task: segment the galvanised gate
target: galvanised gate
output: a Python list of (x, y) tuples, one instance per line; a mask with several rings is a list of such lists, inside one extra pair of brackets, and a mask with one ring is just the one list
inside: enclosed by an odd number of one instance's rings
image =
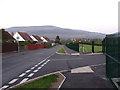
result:
[(107, 35), (105, 39), (105, 47), (106, 61), (106, 74), (107, 76), (113, 84), (115, 86), (118, 88), (120, 87), (119, 84), (120, 86), (120, 33), (118, 34)]
[(65, 45), (67, 46), (67, 47), (76, 51), (79, 52), (79, 43), (70, 43)]

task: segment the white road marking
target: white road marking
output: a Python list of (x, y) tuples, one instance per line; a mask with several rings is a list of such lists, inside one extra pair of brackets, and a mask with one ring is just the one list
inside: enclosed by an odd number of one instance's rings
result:
[(40, 62), (40, 64), (44, 62), (44, 60)]
[(51, 60), (47, 60), (46, 62), (41, 65), (41, 67), (42, 67), (50, 61)]
[(48, 63), (46, 63), (46, 62), (42, 64), (44, 65)]
[(37, 65), (33, 66), (35, 67), (39, 66)]
[(34, 70), (33, 72), (38, 72), (38, 70)]
[(46, 62), (45, 62), (44, 65), (48, 63)]
[(30, 68), (32, 69), (36, 68), (34, 67)]
[(39, 67), (37, 68), (38, 70), (42, 68), (43, 67)]
[(61, 72), (59, 72), (64, 78), (60, 85), (59, 84), (58, 90), (60, 89), (66, 78)]
[(29, 79), (28, 78), (24, 78), (20, 83), (20, 84), (25, 82)]
[(31, 77), (35, 74), (33, 73), (32, 73), (27, 76), (30, 77)]
[(38, 65), (42, 64), (40, 63), (36, 64)]
[(88, 66), (83, 66), (85, 67), (74, 68), (76, 69), (71, 69), (71, 73), (93, 73), (94, 71)]
[(45, 64), (40, 65), (43, 67), (44, 65)]
[(46, 59), (42, 60), (42, 61), (37, 64), (39, 64), (43, 63)]
[(19, 79), (14, 79), (7, 84), (11, 84), (17, 81)]
[(30, 69), (33, 69), (45, 61), (47, 60), (45, 59), (43, 60), (37, 64), (33, 67)]
[(47, 58), (43, 60), (43, 62), (46, 61)]
[(47, 60), (46, 63), (50, 61), (51, 60)]
[(22, 73), (24, 74), (19, 75), (19, 77), (23, 77), (26, 73)]
[(1, 88), (0, 89), (1, 90), (6, 88), (10, 86), (8, 85), (6, 85)]
[(27, 70), (26, 73), (30, 72), (32, 70)]

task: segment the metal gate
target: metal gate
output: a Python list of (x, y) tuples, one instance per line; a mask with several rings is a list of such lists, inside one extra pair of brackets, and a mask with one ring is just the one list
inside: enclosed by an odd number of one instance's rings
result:
[(120, 34), (113, 34), (111, 35), (107, 35), (105, 39), (105, 46), (106, 60), (106, 74), (109, 79), (115, 84), (116, 83), (116, 85), (115, 86), (120, 84), (117, 84), (118, 83), (120, 83)]
[(78, 52), (79, 52), (79, 43), (70, 43), (65, 45), (67, 46), (67, 47)]

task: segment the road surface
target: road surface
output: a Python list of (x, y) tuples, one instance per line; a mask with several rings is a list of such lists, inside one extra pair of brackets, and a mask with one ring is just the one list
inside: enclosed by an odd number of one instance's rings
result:
[(36, 64), (45, 59), (50, 57), (50, 56), (54, 55), (56, 51), (60, 49), (61, 46), (56, 46), (56, 47), (48, 49), (42, 49), (30, 51), (28, 51), (21, 55), (18, 55), (7, 58), (4, 58), (2, 62), (2, 67), (3, 79), (2, 81), (3, 85), (7, 83), (11, 80), (18, 76), (22, 73), (28, 69), (32, 67)]
[(105, 62), (105, 56), (103, 55), (61, 55), (54, 53), (62, 47), (64, 46), (60, 45), (49, 49), (43, 49), (26, 52), (24, 55), (19, 55), (10, 57), (3, 60), (3, 88), (7, 88), (16, 84), (25, 82), (26, 81), (40, 76), (43, 75), (63, 70), (67, 70), (68, 71), (74, 68), (87, 66), (99, 64), (104, 64)]

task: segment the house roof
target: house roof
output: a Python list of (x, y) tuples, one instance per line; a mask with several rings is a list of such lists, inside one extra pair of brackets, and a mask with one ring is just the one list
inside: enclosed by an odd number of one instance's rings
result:
[(49, 41), (51, 40), (47, 37), (43, 36), (43, 38), (44, 38), (48, 41)]
[(2, 34), (2, 40), (9, 41), (14, 41), (15, 40), (7, 31), (3, 31)]
[(6, 33), (8, 36), (9, 40), (14, 41), (15, 40), (12, 35), (7, 32)]
[(10, 36), (14, 36), (14, 33), (12, 32), (8, 34), (12, 35)]
[(23, 32), (18, 32), (25, 41), (34, 41), (32, 39), (27, 33)]
[(43, 41), (42, 40), (39, 36), (35, 35), (32, 35), (33, 37), (39, 41)]

